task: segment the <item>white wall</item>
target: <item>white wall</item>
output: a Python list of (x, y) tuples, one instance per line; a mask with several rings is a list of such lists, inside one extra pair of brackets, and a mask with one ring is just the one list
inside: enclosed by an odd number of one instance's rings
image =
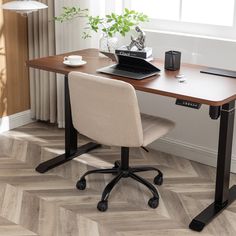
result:
[[(216, 157), (218, 141), (219, 121), (211, 120), (208, 114), (209, 110), (209, 106), (204, 106), (199, 110), (197, 110), (181, 107), (174, 105), (175, 101), (174, 99), (158, 96), (140, 92), (138, 94), (140, 105), (142, 111), (150, 114), (168, 117), (176, 122), (176, 129), (164, 139), (153, 144), (155, 148), (185, 157), (190, 159), (197, 160), (203, 163), (212, 165), (216, 165)], [(156, 57), (164, 59), (164, 52), (170, 50), (178, 50), (182, 52), (182, 62), (190, 63), (236, 70), (236, 43), (234, 42), (192, 37), (183, 35), (177, 35), (165, 33), (147, 32), (147, 41), (148, 45), (153, 47), (154, 55)], [(236, 173), (236, 139), (234, 139), (233, 150), (233, 169)]]
[[(198, 161), (211, 165), (216, 165), (216, 157), (218, 141), (219, 120), (215, 121), (210, 119), (207, 106), (202, 106), (201, 110), (197, 110), (176, 106), (175, 99), (139, 92), (138, 95), (141, 111), (149, 114), (161, 116), (169, 118), (176, 122), (176, 126), (175, 130), (163, 139), (154, 143), (152, 147), (174, 154)], [(147, 32), (147, 45), (153, 47), (154, 56), (158, 58), (164, 59), (164, 52), (170, 50), (178, 50), (182, 52), (182, 62), (191, 63), (236, 70), (236, 43), (234, 42), (192, 37), (184, 35), (179, 35), (156, 32)], [(89, 47), (98, 47), (99, 35), (94, 35), (93, 39), (85, 42), (81, 37), (81, 29), (78, 24), (74, 23), (66, 28), (62, 25), (57, 26), (57, 32), (61, 34), (58, 38), (57, 45), (63, 50), (67, 51), (71, 49), (79, 49)], [(233, 171), (236, 172), (236, 143), (234, 138), (233, 151)], [(91, 6), (91, 1), (87, 1), (88, 7)], [(68, 0), (67, 3), (72, 2), (72, 0)], [(96, 12), (100, 11), (96, 8)]]

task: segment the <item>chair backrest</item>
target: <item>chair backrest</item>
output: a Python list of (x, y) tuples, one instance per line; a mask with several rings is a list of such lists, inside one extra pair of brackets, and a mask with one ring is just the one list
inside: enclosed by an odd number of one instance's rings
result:
[(133, 86), (125, 82), (78, 72), (71, 72), (68, 78), (72, 112), (72, 118), (74, 127), (82, 134), (102, 144), (113, 146), (138, 147), (142, 145), (143, 141), (143, 135), (141, 119), (138, 103), (135, 90)]

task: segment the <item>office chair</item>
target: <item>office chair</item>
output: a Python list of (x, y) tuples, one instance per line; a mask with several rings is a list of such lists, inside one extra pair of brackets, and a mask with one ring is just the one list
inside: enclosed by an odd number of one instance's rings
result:
[(155, 187), (149, 182), (136, 174), (137, 172), (150, 171), (154, 171), (158, 173), (154, 179), (154, 184), (159, 185), (163, 184), (163, 175), (161, 171), (151, 166), (129, 167), (129, 147), (144, 147), (161, 137), (174, 127), (174, 122), (165, 119), (148, 115), (140, 114), (136, 93), (134, 87), (128, 83), (121, 81), (72, 71), (69, 75), (69, 86), (72, 114), (72, 119), (75, 129), (81, 134), (101, 144), (111, 146), (117, 146), (121, 147), (121, 160), (115, 162), (113, 167), (109, 169), (97, 169), (86, 172), (79, 180), (75, 186), (82, 191), (86, 188), (86, 181), (85, 177), (90, 174), (99, 173), (116, 175), (105, 188), (102, 194), (101, 201), (97, 204), (98, 211), (106, 211), (108, 207), (108, 198), (115, 185), (119, 182), (121, 178), (125, 178), (130, 177), (146, 186), (151, 192), (153, 196), (147, 203), (152, 208), (156, 208), (159, 204), (159, 196)]

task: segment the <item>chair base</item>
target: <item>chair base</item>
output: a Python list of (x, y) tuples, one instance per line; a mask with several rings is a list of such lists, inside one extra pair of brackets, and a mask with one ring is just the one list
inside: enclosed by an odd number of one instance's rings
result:
[(107, 210), (108, 206), (108, 199), (110, 194), (112, 190), (115, 186), (122, 178), (126, 178), (130, 177), (135, 180), (144, 185), (150, 190), (153, 196), (149, 201), (148, 204), (151, 208), (156, 208), (159, 204), (159, 195), (156, 189), (153, 184), (152, 184), (143, 178), (135, 174), (135, 173), (139, 172), (150, 171), (154, 171), (158, 172), (158, 173), (154, 179), (154, 184), (157, 185), (162, 185), (163, 181), (163, 176), (162, 172), (158, 169), (153, 167), (147, 166), (129, 167), (128, 162), (128, 158), (129, 154), (127, 151), (126, 155), (122, 155), (121, 163), (120, 161), (116, 161), (113, 168), (107, 169), (97, 169), (86, 172), (80, 179), (77, 183), (76, 186), (78, 189), (83, 190), (86, 188), (86, 181), (85, 177), (90, 174), (98, 173), (107, 174), (112, 174), (116, 176), (106, 185), (106, 186), (102, 194), (101, 201), (98, 203), (97, 208), (98, 210), (103, 212)]

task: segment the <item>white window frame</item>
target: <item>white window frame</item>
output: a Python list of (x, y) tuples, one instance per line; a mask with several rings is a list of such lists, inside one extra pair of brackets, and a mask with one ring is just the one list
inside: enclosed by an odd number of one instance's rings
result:
[[(235, 0), (234, 9), (234, 13), (233, 26), (222, 26), (205, 24), (195, 23), (191, 23), (187, 22), (170, 20), (152, 19), (147, 23), (143, 24), (143, 28), (146, 30), (155, 31), (161, 31), (175, 33), (191, 35), (200, 37), (213, 38), (228, 40), (232, 41), (236, 40), (236, 0)], [(130, 9), (130, 1), (132, 0), (123, 0), (123, 5), (124, 9), (126, 7)]]

